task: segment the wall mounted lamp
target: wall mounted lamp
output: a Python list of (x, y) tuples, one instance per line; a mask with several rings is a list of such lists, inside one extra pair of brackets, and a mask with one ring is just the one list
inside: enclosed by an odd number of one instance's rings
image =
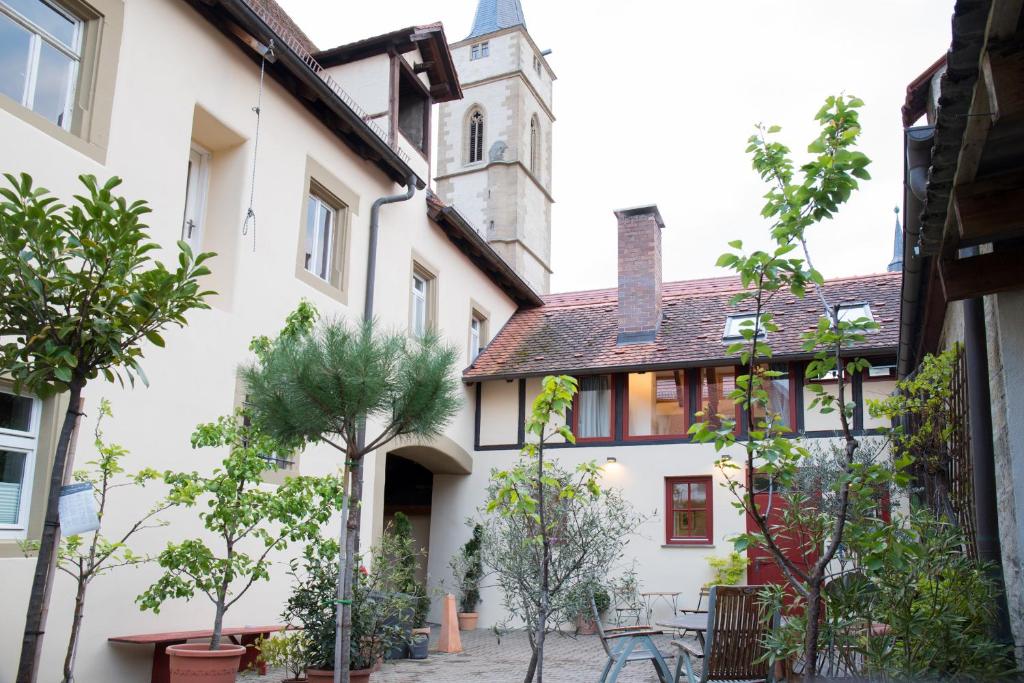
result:
[(605, 459), (608, 464), (612, 464), (617, 463), (617, 458), (614, 456), (609, 456)]

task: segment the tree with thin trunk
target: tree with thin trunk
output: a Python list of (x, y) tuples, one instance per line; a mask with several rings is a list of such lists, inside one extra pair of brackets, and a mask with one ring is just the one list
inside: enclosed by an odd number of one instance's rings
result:
[[(145, 468), (133, 474), (126, 474), (121, 461), (129, 452), (121, 446), (103, 441), (102, 420), (112, 416), (109, 401), (102, 399), (99, 406), (99, 414), (94, 432), (94, 444), (97, 451), (97, 458), (86, 463), (90, 468), (74, 472), (73, 479), (77, 482), (90, 484), (97, 504), (97, 515), (100, 525), (87, 540), (80, 535), (68, 536), (61, 541), (58, 557), (58, 568), (77, 583), (72, 623), (63, 669), (63, 683), (71, 683), (74, 679), (74, 667), (84, 616), (88, 588), (92, 581), (121, 567), (141, 565), (152, 560), (148, 555), (138, 555), (130, 549), (129, 542), (136, 534), (148, 529), (166, 526), (157, 516), (171, 505), (165, 500), (159, 501), (113, 540), (103, 535), (102, 526), (111, 503), (111, 492), (126, 487), (140, 487), (161, 479), (161, 475), (153, 469)], [(38, 541), (32, 541), (22, 544), (26, 550), (38, 550)]]
[(545, 446), (555, 437), (574, 444), (576, 439), (564, 419), (577, 390), (577, 380), (568, 376), (546, 376), (542, 381), (542, 391), (535, 399), (525, 429), (531, 440), (523, 446), (522, 460), (509, 470), (493, 472), (486, 511), (491, 516), (484, 530), (484, 562), (496, 571), (505, 594), (505, 604), (526, 621), (532, 653), (523, 682), (543, 683), (544, 642), (554, 623), (568, 619), (574, 606), (571, 595), (583, 582), (605, 576), (612, 563), (621, 556), (624, 540), (640, 520), (617, 494), (599, 488), (600, 468), (592, 461), (581, 464), (570, 474), (545, 456)]
[[(814, 156), (795, 173), (789, 149), (771, 138), (780, 128), (759, 126), (748, 145), (755, 170), (770, 187), (761, 215), (771, 220), (772, 250), (743, 252), (741, 241), (729, 242), (732, 251), (721, 256), (717, 265), (736, 271), (744, 288), (729, 301), (734, 306), (743, 303), (749, 317), (741, 326), (742, 340), (728, 347), (727, 355), (737, 355), (744, 369), (729, 396), (743, 408), (745, 429), (737, 429), (736, 421), (723, 416), (700, 413), (701, 420), (689, 430), (696, 441), (710, 442), (726, 454), (717, 461), (735, 498), (735, 506), (753, 522), (755, 531), (735, 538), (737, 551), (755, 544), (770, 553), (802, 607), (806, 621), (803, 654), (805, 678), (817, 678), (822, 590), (830, 563), (842, 545), (852, 495), (869, 493), (892, 475), (883, 465), (857, 463), (858, 442), (851, 427), (855, 404), (848, 399), (848, 378), (870, 366), (853, 348), (879, 325), (866, 318), (851, 319), (840, 315), (839, 301), (831, 301), (822, 275), (812, 265), (806, 231), (822, 221), (830, 219), (858, 186), (858, 179), (868, 179), (868, 157), (854, 149), (860, 133), (858, 110), (863, 104), (858, 98), (829, 97), (815, 117), (822, 131), (807, 149)], [(807, 367), (808, 387), (815, 395), (808, 408), (838, 414), (843, 445), (842, 471), (832, 484), (835, 490), (835, 512), (824, 547), (814, 549), (806, 562), (795, 561), (785, 548), (788, 530), (769, 520), (772, 493), (766, 506), (758, 502), (754, 486), (755, 480), (771, 481), (770, 491), (791, 490), (803, 462), (811, 457), (807, 449), (790, 437), (791, 427), (785, 424), (769, 398), (770, 382), (781, 373), (770, 368), (772, 352), (768, 339), (780, 329), (773, 318), (772, 301), (784, 289), (801, 298), (811, 289), (822, 311), (816, 328), (803, 333), (804, 348), (815, 355)], [(828, 392), (818, 380), (835, 377), (836, 393)], [(743, 451), (742, 468), (730, 455), (733, 448)]]
[(185, 326), (187, 312), (208, 307), (205, 301), (211, 292), (200, 289), (199, 278), (210, 273), (204, 263), (213, 253), (194, 255), (187, 244), (179, 240), (177, 266), (173, 271), (152, 257), (159, 246), (150, 239), (142, 217), (150, 211), (144, 201), (131, 202), (113, 192), (121, 181), (115, 177), (100, 185), (92, 175), (79, 176), (86, 190), (71, 207), (62, 204), (45, 189), (35, 187), (29, 175), (4, 175), (10, 187), (0, 188), (0, 336), (0, 371), (14, 379), (15, 390), (43, 397), (66, 392), (68, 403), (49, 475), (43, 527), (27, 611), (16, 683), (35, 683), (60, 539), (59, 492), (69, 475), (68, 454), (74, 428), (81, 413), (82, 388), (101, 375), (108, 381), (148, 382), (140, 366), (145, 342), (163, 347), (162, 330), (172, 325)]
[(269, 434), (285, 442), (326, 443), (344, 456), (345, 497), (339, 543), (342, 549), (338, 581), (335, 680), (348, 683), (351, 654), (353, 572), (361, 521), (362, 467), (365, 456), (397, 440), (435, 438), (456, 413), (460, 405), (458, 382), (453, 373), (457, 353), (433, 335), (414, 339), (405, 334), (378, 332), (373, 321), (350, 325), (341, 320), (321, 321), (310, 334), (283, 337), (266, 348), (260, 359), (243, 370), (254, 420)]
[(342, 483), (339, 477), (288, 477), (282, 485), (272, 487), (264, 483), (264, 473), (276, 470), (284, 448), (245, 419), (240, 410), (236, 415), (224, 416), (213, 423), (198, 425), (191, 438), (193, 448), (227, 448), (229, 452), (220, 466), (207, 476), (195, 472), (163, 474), (169, 487), (168, 500), (177, 506), (191, 508), (202, 505), (199, 515), (206, 530), (218, 540), (220, 547), (216, 550), (200, 537), (169, 544), (155, 559), (165, 573), (135, 600), (142, 609), (157, 612), (166, 600), (176, 598), (189, 600), (198, 594), (205, 595), (214, 606), (214, 619), (210, 650), (218, 650), (221, 643), (224, 615), (257, 581), (270, 580), (271, 554), (284, 549), (292, 542), (306, 542), (319, 537), (320, 531), (341, 504)]

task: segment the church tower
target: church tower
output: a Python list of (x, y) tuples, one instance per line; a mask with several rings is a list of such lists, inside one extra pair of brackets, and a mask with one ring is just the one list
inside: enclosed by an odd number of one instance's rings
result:
[(446, 203), (451, 204), (478, 230), (519, 275), (541, 293), (549, 291), (551, 240), (552, 106), (552, 86), (555, 74), (527, 31), (520, 0), (479, 0), (472, 31), (466, 38), (450, 45), (464, 95), (463, 99), (439, 104), (437, 195)]

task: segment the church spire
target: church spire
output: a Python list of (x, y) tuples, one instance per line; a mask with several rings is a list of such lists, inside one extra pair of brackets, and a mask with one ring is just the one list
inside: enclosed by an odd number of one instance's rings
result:
[(522, 25), (525, 29), (525, 20), (520, 0), (479, 0), (471, 32), (466, 39), (471, 39), (504, 29)]
[(887, 272), (898, 272), (903, 270), (903, 233), (898, 214), (900, 209), (897, 207), (893, 209), (896, 214), (893, 256), (892, 260), (887, 268)]

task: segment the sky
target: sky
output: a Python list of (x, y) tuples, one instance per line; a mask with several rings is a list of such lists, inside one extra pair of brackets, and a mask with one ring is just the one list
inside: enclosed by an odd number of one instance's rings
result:
[[(907, 85), (948, 49), (953, 0), (717, 0), (640, 0), (601, 2), (522, 0), (528, 30), (540, 48), (553, 50), (548, 59), (558, 78), (554, 85), (552, 260), (552, 292), (616, 286), (616, 209), (655, 203), (663, 216), (663, 279), (669, 281), (728, 274), (713, 265), (730, 240), (741, 239), (746, 246), (766, 246), (768, 226), (760, 216), (765, 187), (752, 169), (744, 148), (756, 122), (781, 125), (780, 139), (791, 148), (799, 165), (817, 131), (813, 116), (828, 95), (844, 93), (863, 98), (861, 150), (872, 159), (871, 176), (832, 221), (813, 227), (808, 240), (815, 265), (827, 278), (882, 272), (892, 258), (895, 207), (902, 204), (902, 106)], [(469, 33), (477, 0), (388, 0), (385, 12), (373, 3), (278, 0), (321, 50), (406, 26), (442, 21), (449, 41), (458, 41)]]

